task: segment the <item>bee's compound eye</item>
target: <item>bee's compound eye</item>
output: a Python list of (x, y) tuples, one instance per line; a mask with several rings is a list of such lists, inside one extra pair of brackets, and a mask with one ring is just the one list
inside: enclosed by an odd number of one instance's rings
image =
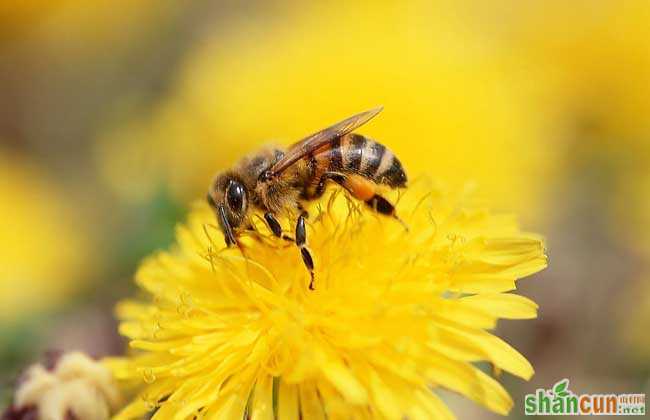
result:
[(244, 186), (240, 183), (236, 181), (231, 181), (227, 189), (226, 193), (226, 197), (227, 203), (231, 210), (235, 212), (241, 212), (244, 210), (246, 197), (246, 192)]

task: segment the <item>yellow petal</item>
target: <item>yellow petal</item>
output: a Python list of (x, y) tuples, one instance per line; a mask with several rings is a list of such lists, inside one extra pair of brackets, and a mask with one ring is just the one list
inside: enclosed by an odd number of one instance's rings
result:
[(477, 354), (481, 354), (481, 360), (486, 360), (492, 363), (496, 366), (512, 374), (527, 380), (533, 375), (534, 371), (529, 362), (518, 352), (512, 347), (502, 340), (483, 330), (474, 330), (469, 328), (458, 326), (451, 326), (449, 324), (439, 327), (461, 339), (465, 339), (468, 345), (473, 347)]
[[(247, 399), (237, 394), (231, 394), (231, 395), (220, 400), (218, 404), (211, 406), (206, 414), (205, 419), (210, 420), (237, 419), (242, 419), (244, 415), (245, 407)], [(154, 416), (153, 420), (157, 420)]]
[(335, 360), (331, 360), (323, 366), (323, 374), (342, 395), (352, 404), (363, 404), (367, 403), (368, 397), (367, 391), (351, 372), (341, 363)]
[(465, 362), (454, 361), (441, 355), (436, 355), (431, 357), (430, 362), (430, 367), (427, 371), (427, 376), (435, 383), (464, 395), (470, 399), (500, 414), (507, 414), (511, 408), (513, 403), (511, 398), (502, 386), (494, 379), (470, 364)]
[(284, 420), (299, 420), (299, 401), (298, 386), (294, 385), (289, 385), (281, 380), (280, 382), (278, 394), (278, 418)]
[(273, 397), (272, 393), (273, 389), (273, 379), (271, 376), (265, 375), (256, 384), (254, 392), (254, 397), (252, 401), (251, 420), (273, 420)]
[(377, 407), (379, 412), (388, 419), (399, 418), (402, 414), (395, 398), (389, 386), (387, 386), (375, 372), (371, 372), (370, 377), (370, 387), (372, 394), (373, 402)]
[(305, 383), (300, 386), (300, 406), (303, 419), (318, 420), (325, 420), (325, 413), (322, 405), (319, 399), (315, 385), (312, 383)]
[(529, 319), (536, 318), (538, 305), (531, 300), (521, 296), (509, 293), (503, 293), (499, 294), (485, 294), (468, 296), (459, 300), (463, 307), (476, 309), (496, 317), (508, 319)]
[(145, 414), (151, 411), (151, 407), (146, 404), (145, 401), (139, 398), (136, 398), (112, 418), (115, 420), (132, 420), (139, 419), (143, 418)]
[(438, 420), (455, 420), (455, 416), (453, 414), (446, 405), (434, 392), (430, 391), (417, 391), (417, 397), (420, 402), (427, 410), (431, 414), (431, 418)]

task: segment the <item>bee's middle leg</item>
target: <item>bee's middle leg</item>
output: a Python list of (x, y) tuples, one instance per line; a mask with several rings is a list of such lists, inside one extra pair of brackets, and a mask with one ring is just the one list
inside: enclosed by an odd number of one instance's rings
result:
[(276, 237), (281, 238), (288, 241), (293, 241), (294, 239), (287, 235), (282, 232), (282, 228), (279, 222), (273, 213), (269, 212), (264, 213), (264, 218), (268, 226), (272, 232)]
[(298, 218), (296, 226), (295, 235), (295, 241), (300, 250), (303, 261), (310, 274), (311, 280), (310, 279), (309, 289), (314, 291), (314, 264), (312, 256), (309, 250), (306, 245), (306, 220), (307, 214), (304, 210)]
[(345, 181), (345, 176), (342, 174), (334, 172), (325, 172), (319, 179), (319, 181), (314, 190), (309, 195), (308, 193), (308, 198), (313, 200), (321, 197), (325, 191), (328, 179), (341, 184)]

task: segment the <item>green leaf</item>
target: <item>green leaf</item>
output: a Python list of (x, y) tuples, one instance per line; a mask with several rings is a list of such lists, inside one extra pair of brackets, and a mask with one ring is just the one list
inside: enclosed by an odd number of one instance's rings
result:
[(553, 387), (553, 391), (554, 395), (561, 396), (566, 396), (570, 394), (567, 391), (569, 380), (567, 379), (563, 379), (555, 384)]

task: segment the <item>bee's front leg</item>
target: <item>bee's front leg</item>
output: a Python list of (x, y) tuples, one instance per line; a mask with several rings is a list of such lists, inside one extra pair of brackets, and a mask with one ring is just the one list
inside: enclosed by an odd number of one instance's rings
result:
[(300, 250), (303, 261), (310, 274), (311, 278), (309, 286), (309, 290), (314, 290), (314, 264), (313, 259), (309, 250), (306, 245), (306, 220), (307, 214), (304, 210), (298, 218), (296, 226), (295, 235), (296, 238), (295, 241)]

